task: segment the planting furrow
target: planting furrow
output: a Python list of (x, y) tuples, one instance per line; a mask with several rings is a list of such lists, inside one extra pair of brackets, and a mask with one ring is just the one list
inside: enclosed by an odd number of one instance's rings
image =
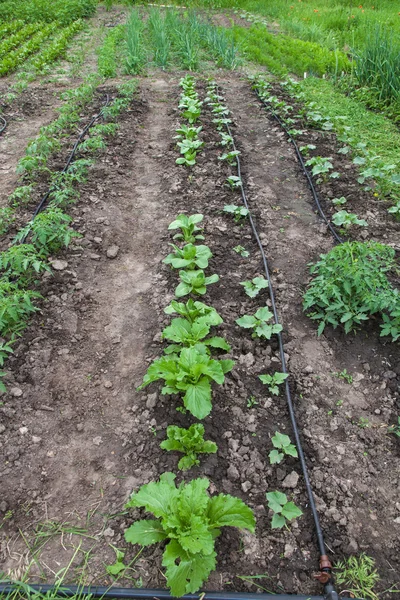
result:
[[(393, 481), (390, 467), (383, 456), (389, 451), (399, 474), (399, 467), (393, 444), (385, 438), (385, 423), (393, 421), (396, 410), (395, 397), (385, 381), (383, 365), (399, 365), (398, 348), (380, 343), (377, 332), (344, 341), (342, 334), (317, 338), (314, 324), (306, 319), (301, 309), (302, 294), (308, 280), (307, 263), (333, 243), (313, 216), (310, 195), (296, 165), (293, 151), (275, 126), (261, 117), (259, 108), (246, 92), (247, 103), (243, 97), (245, 84), (236, 85), (231, 82), (224, 88), (228, 105), (236, 119), (235, 137), (239, 141), (244, 173), (249, 185), (250, 203), (272, 263), (272, 278), (277, 290), (278, 308), (285, 326), (284, 337), (289, 369), (295, 379), (299, 418), (303, 429), (312, 480), (328, 546), (338, 554), (354, 552), (361, 542), (368, 553), (374, 555), (377, 533), (368, 514), (372, 502), (388, 541), (386, 558), (392, 561), (398, 543), (391, 527), (391, 509), (383, 516), (380, 495), (369, 492), (367, 502), (363, 491), (366, 485), (375, 489), (384, 484), (393, 507), (395, 503), (396, 475)], [(365, 464), (365, 471), (360, 480), (354, 482), (353, 469), (359, 460)], [(336, 493), (325, 487), (324, 482), (334, 480), (341, 491)], [(370, 445), (373, 439), (380, 448), (371, 453), (363, 450), (364, 444)], [(386, 567), (384, 558), (378, 553), (377, 559), (384, 572)], [(346, 379), (348, 372), (353, 374)]]

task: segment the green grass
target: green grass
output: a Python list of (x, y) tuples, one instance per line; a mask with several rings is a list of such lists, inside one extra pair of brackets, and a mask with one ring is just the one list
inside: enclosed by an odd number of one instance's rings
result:
[(346, 116), (345, 124), (351, 127), (350, 134), (356, 143), (366, 143), (368, 149), (379, 155), (385, 163), (400, 165), (400, 130), (384, 116), (371, 112), (357, 101), (342, 94), (331, 81), (314, 78), (308, 78), (300, 83), (300, 89), (304, 93), (306, 101), (316, 103), (317, 107), (332, 119), (339, 116)]
[(51, 3), (46, 0), (9, 0), (4, 2), (0, 2), (0, 23), (16, 19), (19, 19), (25, 22), (34, 23), (38, 21), (51, 22), (56, 20), (65, 25), (80, 18), (88, 17), (95, 13), (97, 2), (94, 0), (53, 0)]

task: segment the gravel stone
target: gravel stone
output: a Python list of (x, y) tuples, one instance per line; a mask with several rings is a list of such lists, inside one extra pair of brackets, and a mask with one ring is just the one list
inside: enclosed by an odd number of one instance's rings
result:
[(287, 488), (296, 488), (298, 483), (299, 477), (299, 475), (294, 471), (293, 471), (288, 475), (286, 476), (282, 483), (282, 487)]
[(57, 271), (61, 271), (65, 270), (68, 266), (68, 262), (63, 260), (57, 259), (56, 259), (51, 262), (51, 264), (52, 268)]
[(146, 407), (146, 408), (151, 409), (155, 408), (155, 407), (157, 403), (157, 393), (147, 394)]
[(232, 481), (236, 481), (239, 480), (240, 477), (238, 469), (233, 465), (229, 465), (231, 466), (227, 469), (227, 475), (228, 479)]
[(118, 254), (120, 249), (118, 245), (112, 244), (107, 250), (106, 254), (109, 259), (113, 259), (117, 257)]
[(14, 387), (9, 390), (10, 395), (14, 397), (18, 397), (22, 396), (23, 392), (22, 389), (21, 389), (17, 387)]

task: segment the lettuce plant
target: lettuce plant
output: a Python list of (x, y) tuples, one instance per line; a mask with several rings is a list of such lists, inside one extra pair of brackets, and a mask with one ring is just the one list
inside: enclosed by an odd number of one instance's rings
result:
[(184, 241), (188, 243), (193, 243), (197, 240), (204, 240), (204, 236), (198, 234), (198, 232), (202, 231), (201, 228), (197, 227), (197, 223), (201, 222), (203, 219), (203, 214), (196, 214), (189, 216), (181, 214), (169, 225), (168, 230), (173, 230), (180, 229), (182, 233), (178, 233), (173, 236), (175, 239)]
[(252, 338), (262, 338), (271, 339), (272, 335), (282, 331), (282, 325), (278, 324), (272, 324), (268, 323), (273, 317), (273, 313), (266, 306), (258, 309), (254, 315), (245, 315), (236, 320), (236, 323), (241, 327), (248, 329), (253, 329)]
[(176, 131), (178, 135), (174, 137), (176, 138), (174, 139), (180, 139), (195, 140), (197, 139), (199, 134), (202, 130), (202, 127), (195, 127), (184, 125), (180, 125), (178, 129)]
[(170, 325), (165, 328), (162, 333), (162, 337), (176, 343), (166, 347), (165, 353), (170, 354), (174, 352), (179, 352), (184, 347), (188, 347), (195, 346), (199, 343), (208, 347), (217, 348), (230, 352), (230, 346), (223, 337), (217, 336), (206, 338), (210, 331), (211, 324), (207, 322), (207, 316), (197, 318), (193, 323), (184, 318), (176, 318), (172, 320)]
[(254, 279), (250, 281), (240, 282), (240, 283), (244, 288), (246, 294), (251, 298), (256, 297), (262, 289), (268, 288), (268, 281), (263, 276), (259, 277), (252, 278)]
[(222, 324), (223, 320), (214, 308), (207, 305), (199, 301), (194, 301), (190, 299), (185, 303), (181, 303), (175, 300), (172, 300), (170, 305), (163, 310), (167, 314), (178, 314), (186, 318), (191, 323), (195, 322), (198, 317), (206, 317), (206, 322), (210, 325), (217, 325)]
[(271, 439), (275, 449), (270, 451), (269, 456), (270, 464), (277, 464), (281, 463), (285, 455), (296, 457), (298, 456), (297, 450), (295, 445), (291, 443), (290, 437), (286, 435), (279, 432), (275, 432), (275, 435)]
[(211, 441), (204, 441), (204, 425), (197, 423), (192, 425), (187, 429), (172, 425), (167, 427), (167, 439), (160, 444), (160, 447), (168, 451), (176, 451), (185, 454), (178, 462), (178, 469), (185, 471), (189, 469), (193, 466), (198, 466), (201, 462), (197, 459), (198, 454), (217, 453), (217, 444)]
[(177, 354), (173, 353), (155, 360), (149, 367), (141, 385), (138, 389), (142, 389), (151, 383), (160, 379), (166, 381), (161, 394), (183, 394), (183, 403), (185, 408), (195, 417), (200, 420), (204, 418), (211, 412), (212, 406), (211, 382), (214, 381), (219, 384), (224, 383), (226, 373), (234, 367), (234, 360), (217, 360), (210, 358), (206, 345), (199, 344), (195, 347), (185, 348)]
[(175, 484), (176, 476), (172, 473), (164, 473), (158, 481), (144, 485), (132, 496), (125, 507), (130, 508), (143, 507), (157, 519), (136, 521), (125, 532), (126, 542), (148, 546), (166, 540), (168, 541), (163, 554), (162, 564), (166, 569), (165, 574), (172, 596), (180, 597), (186, 593), (195, 593), (216, 567), (215, 541), (222, 526), (232, 526), (255, 532), (255, 519), (252, 510), (240, 499), (222, 493), (211, 498), (207, 492), (209, 481), (205, 478), (195, 479), (186, 484), (182, 482), (177, 488)]
[(182, 269), (193, 270), (197, 267), (200, 269), (204, 269), (208, 267), (208, 259), (212, 257), (212, 253), (207, 245), (202, 245), (196, 246), (192, 244), (187, 244), (181, 249), (171, 243), (174, 252), (168, 255), (163, 261), (165, 264), (169, 264), (176, 269)]
[(219, 281), (219, 277), (216, 273), (210, 276), (206, 276), (203, 270), (199, 269), (200, 270), (180, 271), (179, 276), (182, 282), (176, 287), (175, 294), (177, 298), (182, 297), (191, 293), (202, 295), (206, 293), (208, 285)]

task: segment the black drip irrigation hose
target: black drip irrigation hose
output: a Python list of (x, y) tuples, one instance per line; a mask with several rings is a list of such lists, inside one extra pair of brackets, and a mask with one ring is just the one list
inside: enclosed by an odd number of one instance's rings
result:
[[(326, 600), (338, 600), (339, 597), (333, 584), (332, 571), (332, 567), (327, 555), (323, 532), (321, 527), (306, 463), (293, 403), (288, 378), (285, 379), (285, 391), (289, 413), (304, 480), (316, 531), (320, 556), (320, 573), (316, 576), (324, 586), (325, 596)], [(269, 292), (275, 323), (279, 325), (279, 318), (277, 310), (274, 291), (272, 286), (268, 264), (265, 252), (252, 216), (249, 207), (242, 179), (240, 158), (236, 155), (238, 177), (240, 178), (240, 187), (243, 203), (248, 211), (248, 217), (250, 225), (260, 251), (266, 277), (268, 284)], [(277, 335), (278, 339), (280, 356), (283, 373), (288, 374), (285, 357), (283, 341), (280, 331)], [(228, 122), (226, 124), (227, 130), (232, 139), (232, 145), (235, 151), (237, 150)]]
[[(169, 600), (174, 598), (167, 590), (138, 588), (130, 588), (87, 586), (61, 586), (57, 590), (57, 597), (64, 598), (69, 598), (75, 596), (82, 599), (85, 596), (89, 595), (94, 598), (138, 600)], [(283, 594), (247, 593), (217, 591), (219, 592), (210, 591), (182, 596), (182, 600), (328, 600), (335, 597)], [(30, 589), (35, 592), (39, 592), (43, 594), (54, 591), (56, 586), (37, 584), (25, 584), (21, 586), (6, 584), (0, 584), (0, 595), (7, 594), (18, 591), (22, 593)]]
[(2, 123), (2, 125), (0, 127), (0, 133), (1, 135), (7, 126), (7, 121), (4, 117), (0, 116), (0, 120)]
[[(88, 124), (83, 129), (75, 142), (72, 150), (70, 153), (66, 163), (64, 167), (59, 173), (65, 173), (68, 169), (72, 162), (75, 156), (78, 147), (89, 130), (94, 124), (102, 115), (102, 109), (108, 105), (110, 101), (109, 95), (107, 93), (106, 99), (101, 110), (96, 114), (92, 118)], [(53, 186), (50, 186), (48, 190), (44, 195), (36, 207), (31, 220), (32, 222), (38, 214), (43, 210), (46, 203), (50, 195), (53, 190)], [(22, 239), (20, 243), (25, 243), (26, 240), (29, 234), (29, 230)]]
[(335, 239), (339, 244), (343, 243), (343, 239), (339, 236), (329, 220), (326, 216), (323, 210), (316, 190), (309, 172), (306, 167), (304, 160), (297, 143), (294, 138), (289, 132), (284, 123), (271, 107), (264, 101), (256, 88), (257, 97), (263, 105), (277, 122), (286, 134), (293, 145), (300, 165), (306, 177), (320, 216), (324, 221)]

